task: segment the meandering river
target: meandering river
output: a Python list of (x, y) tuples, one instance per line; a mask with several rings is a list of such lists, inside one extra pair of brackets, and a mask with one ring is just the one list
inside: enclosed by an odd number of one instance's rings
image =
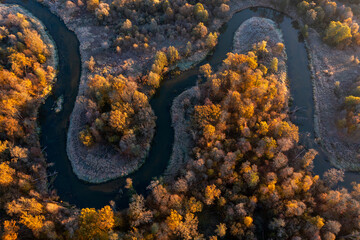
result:
[[(258, 7), (244, 10), (235, 14), (221, 30), (220, 40), (212, 55), (193, 68), (182, 73), (177, 77), (165, 79), (150, 102), (157, 118), (156, 125), (156, 132), (151, 147), (149, 155), (144, 164), (139, 170), (128, 176), (132, 178), (134, 187), (138, 193), (146, 194), (146, 188), (152, 179), (162, 175), (170, 158), (174, 136), (174, 132), (171, 123), (170, 108), (174, 98), (182, 92), (196, 84), (198, 73), (198, 67), (208, 62), (215, 70), (226, 56), (232, 49), (233, 36), (238, 27), (246, 20), (252, 17), (264, 17), (274, 20), (282, 30), (288, 58), (287, 64), (290, 89), (293, 100), (292, 109), (296, 106), (301, 109), (296, 114), (294, 123), (298, 125), (301, 136), (301, 142), (308, 148), (314, 148), (320, 152), (314, 162), (314, 173), (321, 174), (332, 166), (326, 161), (326, 156), (314, 141), (314, 105), (311, 75), (308, 66), (308, 60), (305, 46), (302, 40), (296, 23), (284, 14), (271, 9)], [(118, 207), (123, 208), (128, 206), (128, 195), (124, 188), (125, 178), (121, 178), (102, 184), (89, 184), (78, 179), (72, 171), (70, 162), (66, 153), (66, 140), (70, 114), (71, 114), (77, 94), (81, 70), (81, 65), (78, 41), (75, 34), (66, 27), (62, 20), (53, 14), (45, 7), (33, 0), (24, 1), (14, 0), (6, 0), (5, 3), (21, 5), (39, 19), (46, 27), (56, 44), (59, 57), (59, 71), (53, 93), (41, 108), (39, 115), (39, 123), (41, 128), (40, 141), (49, 162), (55, 162), (54, 166), (49, 168), (49, 172), (57, 171), (58, 173), (53, 185), (61, 199), (79, 207), (94, 207), (99, 208), (109, 203), (110, 199), (115, 201)], [(345, 186), (349, 187), (351, 182), (360, 180), (360, 175), (356, 173), (346, 173)], [(64, 99), (63, 111), (57, 113), (52, 109), (57, 99), (62, 95)]]

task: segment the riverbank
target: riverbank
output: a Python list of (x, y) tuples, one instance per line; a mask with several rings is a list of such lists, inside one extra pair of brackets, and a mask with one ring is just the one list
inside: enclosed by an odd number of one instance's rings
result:
[(164, 175), (170, 178), (176, 175), (182, 168), (190, 159), (189, 153), (190, 153), (193, 146), (193, 139), (191, 129), (189, 128), (191, 123), (190, 115), (194, 105), (196, 105), (200, 97), (200, 93), (198, 87), (194, 86), (180, 94), (179, 96), (175, 98), (171, 107), (172, 126), (174, 130), (174, 140), (171, 157)]
[[(311, 29), (309, 29), (309, 36), (306, 40), (310, 63), (310, 68), (313, 79), (313, 85), (315, 108), (315, 114), (314, 119), (316, 136), (318, 141), (325, 150), (329, 153), (328, 156), (332, 164), (338, 168), (351, 171), (360, 171), (360, 156), (359, 152), (360, 146), (360, 141), (352, 141), (348, 135), (341, 129), (337, 126), (337, 122), (343, 114), (341, 112), (343, 101), (353, 82), (357, 79), (360, 72), (360, 66), (351, 61), (352, 56), (360, 56), (360, 52), (358, 47), (344, 50), (338, 50), (331, 47), (322, 42), (318, 33)], [(340, 82), (340, 87), (337, 87), (337, 82)]]
[[(360, 171), (360, 141), (354, 141), (343, 129), (340, 129), (337, 123), (344, 114), (342, 108), (345, 96), (350, 90), (352, 85), (357, 78), (360, 71), (360, 65), (356, 63), (352, 60), (360, 57), (360, 48), (356, 46), (352, 46), (341, 50), (326, 44), (320, 35), (315, 29), (308, 28), (308, 37), (304, 39), (309, 61), (309, 67), (312, 75), (313, 91), (313, 96), (315, 105), (314, 118), (314, 128), (316, 140), (328, 154), (327, 156), (331, 164), (338, 168), (350, 171)], [(297, 14), (296, 8), (289, 7), (283, 11), (299, 23), (301, 28), (304, 24), (303, 20)]]
[[(172, 125), (174, 129), (174, 141), (172, 153), (165, 175), (169, 179), (176, 177), (178, 173), (181, 173), (184, 165), (192, 158), (188, 155), (190, 154), (194, 145), (195, 134), (191, 127), (191, 120), (190, 116), (195, 105), (199, 104), (198, 101), (200, 98), (199, 86), (195, 86), (180, 94), (179, 96), (174, 99), (171, 109)], [(284, 43), (281, 30), (276, 26), (275, 22), (269, 19), (257, 17), (252, 17), (241, 24), (234, 34), (233, 41), (233, 46), (232, 53), (245, 54), (253, 50), (253, 45), (266, 40), (268, 48), (275, 48), (277, 43)], [(282, 84), (287, 84), (287, 65), (286, 67), (287, 56), (285, 51), (286, 45), (280, 54), (277, 55), (279, 61), (278, 64), (278, 72), (275, 74)], [(285, 94), (289, 95), (289, 91)]]

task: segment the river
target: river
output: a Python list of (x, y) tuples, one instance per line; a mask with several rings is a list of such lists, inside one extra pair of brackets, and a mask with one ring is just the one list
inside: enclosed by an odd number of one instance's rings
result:
[[(132, 178), (134, 187), (138, 193), (146, 194), (146, 188), (152, 179), (161, 176), (165, 170), (171, 155), (174, 133), (171, 123), (170, 108), (174, 98), (182, 92), (196, 84), (199, 66), (209, 63), (215, 71), (232, 47), (233, 36), (238, 27), (246, 20), (252, 17), (264, 17), (274, 20), (282, 30), (288, 58), (287, 64), (290, 89), (293, 100), (292, 108), (298, 107), (302, 109), (296, 113), (294, 122), (299, 128), (302, 143), (308, 148), (315, 148), (319, 153), (314, 162), (314, 172), (320, 175), (332, 166), (326, 159), (326, 155), (314, 141), (314, 105), (311, 75), (308, 66), (308, 60), (305, 45), (301, 37), (297, 24), (292, 19), (281, 13), (271, 9), (258, 7), (243, 10), (235, 14), (222, 28), (218, 43), (213, 53), (195, 67), (182, 73), (178, 76), (165, 79), (150, 102), (157, 118), (156, 125), (156, 131), (148, 157), (143, 165), (139, 170), (128, 176)], [(24, 1), (14, 0), (6, 0), (5, 3), (18, 4), (26, 9), (43, 22), (56, 44), (59, 57), (59, 71), (53, 93), (41, 108), (39, 115), (39, 123), (41, 127), (40, 142), (47, 156), (47, 161), (56, 163), (47, 170), (59, 172), (53, 184), (62, 201), (66, 201), (79, 207), (92, 207), (99, 208), (114, 200), (119, 208), (125, 208), (128, 204), (129, 197), (124, 188), (126, 178), (121, 178), (101, 184), (90, 184), (78, 179), (72, 170), (71, 165), (66, 153), (66, 140), (70, 114), (71, 114), (77, 94), (81, 70), (81, 65), (78, 41), (75, 34), (66, 27), (62, 20), (53, 14), (45, 7), (33, 0)], [(349, 188), (351, 181), (360, 181), (360, 175), (356, 173), (346, 173), (345, 182), (341, 184)], [(52, 109), (57, 99), (63, 95), (64, 100), (63, 110), (58, 114)]]

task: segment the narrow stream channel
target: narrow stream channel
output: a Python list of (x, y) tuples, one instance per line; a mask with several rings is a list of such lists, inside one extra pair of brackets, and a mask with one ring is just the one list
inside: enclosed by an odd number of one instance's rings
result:
[[(296, 23), (282, 13), (266, 8), (259, 7), (244, 10), (236, 13), (226, 25), (222, 28), (218, 43), (213, 54), (195, 67), (173, 78), (165, 79), (155, 95), (150, 102), (157, 118), (156, 125), (156, 132), (149, 155), (144, 165), (136, 172), (128, 176), (133, 179), (134, 186), (137, 192), (144, 194), (149, 183), (153, 178), (161, 176), (167, 165), (171, 154), (174, 134), (171, 124), (170, 108), (174, 98), (182, 92), (196, 84), (199, 66), (208, 63), (216, 70), (226, 56), (232, 49), (233, 34), (244, 21), (254, 16), (270, 18), (278, 23), (283, 33), (288, 59), (287, 63), (291, 94), (293, 98), (293, 107), (298, 106), (302, 111), (297, 112), (294, 123), (298, 125), (301, 136), (301, 142), (310, 148), (314, 148), (320, 152), (315, 161), (314, 173), (321, 174), (332, 166), (326, 161), (326, 157), (314, 140), (314, 103), (312, 93), (312, 83), (305, 46), (300, 36)], [(45, 7), (35, 1), (6, 0), (5, 3), (18, 4), (25, 8), (43, 22), (56, 44), (59, 54), (59, 70), (58, 79), (53, 89), (53, 95), (48, 98), (40, 110), (39, 121), (41, 128), (40, 142), (46, 153), (49, 162), (55, 162), (54, 166), (49, 168), (50, 172), (57, 171), (58, 175), (54, 182), (54, 187), (62, 200), (81, 207), (94, 207), (99, 208), (109, 203), (110, 200), (115, 200), (118, 208), (127, 208), (128, 198), (126, 191), (120, 195), (119, 190), (125, 185), (125, 178), (121, 178), (102, 184), (88, 184), (78, 179), (72, 171), (66, 152), (66, 137), (69, 121), (69, 117), (72, 111), (78, 90), (81, 65), (79, 50), (79, 43), (74, 33), (68, 30), (63, 22)], [(64, 103), (63, 110), (57, 114), (51, 109), (59, 96), (64, 96)], [(343, 185), (348, 187), (352, 181), (360, 181), (360, 175), (355, 173), (346, 173), (346, 179)]]

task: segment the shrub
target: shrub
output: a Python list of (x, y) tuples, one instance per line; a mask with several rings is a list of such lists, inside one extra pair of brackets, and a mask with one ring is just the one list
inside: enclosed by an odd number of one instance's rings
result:
[(86, 130), (82, 130), (79, 134), (79, 138), (83, 145), (86, 145), (84, 146), (89, 147), (93, 145), (94, 144), (94, 140), (92, 135), (90, 131), (88, 130), (90, 129), (84, 129)]
[(325, 32), (325, 35), (324, 40), (330, 43), (331, 44), (338, 45), (338, 44), (346, 42), (346, 41), (351, 39), (352, 36), (350, 27), (338, 21), (331, 21), (328, 27)]

